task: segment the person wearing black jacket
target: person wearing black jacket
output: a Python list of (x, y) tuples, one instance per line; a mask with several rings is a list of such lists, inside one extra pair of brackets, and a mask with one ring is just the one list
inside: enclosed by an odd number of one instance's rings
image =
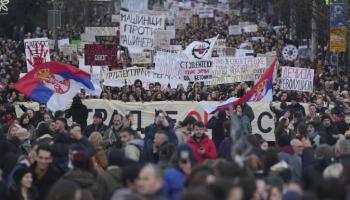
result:
[(79, 96), (75, 96), (73, 99), (73, 101), (71, 107), (65, 111), (66, 118), (68, 118), (72, 117), (72, 120), (80, 125), (82, 130), (84, 130), (87, 126), (88, 111), (87, 107), (83, 104)]
[(50, 146), (39, 146), (37, 150), (36, 151), (37, 154), (36, 159), (34, 163), (30, 168), (31, 171), (33, 175), (33, 184), (36, 188), (38, 190), (39, 198), (40, 199), (45, 199), (45, 197), (48, 192), (53, 184), (59, 179), (62, 174), (52, 163), (52, 151)]
[(319, 131), (319, 133), (321, 137), (320, 142), (321, 144), (325, 143), (330, 145), (334, 145), (337, 141), (338, 136), (339, 132), (336, 126), (332, 121), (332, 118), (327, 114), (326, 114), (322, 116), (322, 125)]
[(214, 141), (215, 145), (217, 148), (218, 149), (221, 143), (224, 139), (225, 137), (225, 133), (223, 125), (225, 121), (227, 121), (226, 113), (225, 110), (219, 110), (221, 111), (217, 111), (214, 115), (208, 122), (206, 126), (208, 129), (212, 129), (212, 140)]
[(107, 126), (103, 123), (103, 119), (102, 114), (101, 112), (96, 112), (93, 117), (93, 123), (87, 126), (83, 133), (84, 133), (84, 137), (85, 136), (88, 138), (91, 134), (91, 133), (95, 131), (99, 132), (103, 136), (108, 128), (108, 126)]
[(56, 132), (53, 137), (52, 152), (54, 164), (61, 170), (64, 172), (68, 170), (68, 164), (69, 158), (68, 160), (69, 149), (71, 142), (68, 134), (66, 128), (67, 122), (65, 118), (57, 118), (55, 124), (56, 122)]

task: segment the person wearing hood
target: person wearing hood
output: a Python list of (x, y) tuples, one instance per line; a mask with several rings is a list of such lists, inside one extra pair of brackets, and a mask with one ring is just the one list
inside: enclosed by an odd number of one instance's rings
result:
[(126, 158), (136, 161), (140, 161), (141, 156), (144, 144), (144, 141), (138, 137), (138, 136), (137, 132), (130, 128), (126, 128), (121, 131), (120, 136), (123, 147), (124, 153)]
[(65, 111), (65, 116), (68, 118), (72, 117), (72, 120), (80, 125), (82, 130), (83, 130), (86, 128), (87, 124), (88, 113), (89, 113), (87, 108), (82, 102), (79, 96), (75, 96), (73, 99), (73, 101), (70, 108)]
[(224, 110), (219, 110), (221, 111), (216, 111), (216, 112), (213, 117), (209, 120), (205, 128), (212, 129), (212, 139), (214, 142), (217, 148), (219, 147), (221, 142), (223, 141), (225, 137), (225, 133), (223, 125), (226, 120), (227, 122), (226, 111)]
[(289, 166), (291, 170), (292, 176), (291, 182), (292, 181), (298, 183), (300, 183), (301, 180), (302, 166), (301, 158), (294, 151), (292, 146), (291, 145), (291, 137), (286, 134), (281, 134), (277, 139), (277, 143), (279, 147), (279, 151), (278, 155), (279, 159), (285, 161)]
[(306, 116), (305, 109), (302, 105), (297, 102), (297, 100), (296, 96), (293, 96), (289, 99), (291, 100), (291, 104), (288, 105), (286, 109), (287, 110), (294, 114), (297, 113), (301, 113), (303, 117)]
[(81, 146), (85, 153), (86, 152), (89, 156), (93, 156), (96, 152), (96, 150), (93, 145), (89, 142), (87, 138), (83, 136), (81, 131), (81, 127), (79, 124), (75, 124), (71, 126), (69, 133), (69, 135), (72, 141), (72, 143), (71, 145)]
[(29, 200), (35, 200), (39, 199), (38, 194), (36, 190), (33, 185), (33, 177), (29, 167), (23, 166), (19, 168), (14, 172), (14, 178), (15, 184), (10, 190), (10, 198), (8, 199), (15, 200), (24, 200), (22, 199)]

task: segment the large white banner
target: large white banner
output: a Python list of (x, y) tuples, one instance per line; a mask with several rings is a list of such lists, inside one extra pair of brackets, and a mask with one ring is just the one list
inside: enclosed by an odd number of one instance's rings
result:
[(255, 81), (261, 74), (264, 70), (267, 66), (267, 62), (266, 57), (217, 57), (212, 59), (213, 64), (212, 73), (213, 77), (211, 81), (206, 81), (205, 84), (208, 85), (222, 84), (239, 82), (246, 81)]
[[(188, 116), (192, 116), (206, 124), (212, 116), (203, 110), (199, 102), (188, 102), (184, 101), (166, 102), (162, 101), (158, 102), (130, 103), (126, 103), (119, 101), (114, 101), (98, 99), (84, 100), (83, 102), (87, 107), (89, 111), (88, 120), (88, 124), (92, 124), (92, 119), (95, 112), (102, 112), (104, 122), (107, 126), (111, 123), (115, 114), (120, 113), (123, 115), (126, 111), (130, 111), (132, 115), (133, 127), (139, 131), (143, 129), (154, 122), (154, 118), (155, 110), (164, 110), (177, 123), (184, 120)], [(269, 103), (263, 103), (255, 102), (253, 103), (247, 103), (252, 107), (255, 117), (252, 122), (253, 134), (256, 133), (261, 134), (266, 141), (275, 141), (274, 130), (274, 116), (269, 107)], [(38, 108), (38, 103), (23, 103), (28, 107)], [(17, 116), (19, 116), (23, 113), (17, 104), (16, 109)], [(216, 105), (219, 102), (208, 102)], [(206, 131), (210, 133), (207, 129)]]
[(50, 61), (50, 57), (49, 48), (48, 38), (35, 38), (33, 39), (25, 39), (24, 41), (24, 45), (26, 57), (27, 69), (28, 72), (32, 70), (33, 66)]
[(290, 90), (301, 91), (312, 92), (313, 90), (314, 70), (312, 69), (293, 67), (289, 67), (286, 66), (282, 67), (282, 72), (280, 85), (280, 89), (283, 90)]
[(118, 87), (124, 86), (125, 84), (129, 85), (133, 84), (135, 80), (139, 79), (143, 81), (144, 82), (153, 83), (158, 82), (166, 86), (167, 86), (169, 83), (172, 88), (176, 88), (178, 84), (183, 84), (185, 88), (187, 87), (188, 83), (188, 82), (181, 80), (176, 77), (170, 75), (166, 75), (158, 73), (152, 70), (150, 70), (140, 67), (132, 67), (134, 68), (129, 68), (121, 70), (113, 71), (108, 72), (103, 74), (104, 83), (103, 84), (107, 86)]
[(148, 0), (121, 0), (121, 7), (127, 9), (129, 11), (133, 11), (137, 12), (146, 11), (148, 10)]
[[(88, 34), (96, 36), (116, 36), (117, 30), (118, 32), (118, 27), (85, 27), (85, 33)], [(89, 42), (91, 42), (90, 40)]]
[(154, 49), (154, 31), (158, 29), (163, 31), (165, 28), (165, 16), (154, 15), (142, 14), (130, 12), (121, 11), (120, 40), (120, 44), (123, 46), (132, 48), (137, 49)]

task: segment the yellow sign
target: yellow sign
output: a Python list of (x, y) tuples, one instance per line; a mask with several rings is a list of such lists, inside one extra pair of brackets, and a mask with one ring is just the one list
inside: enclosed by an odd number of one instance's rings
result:
[(347, 30), (344, 28), (340, 29), (331, 29), (330, 32), (330, 51), (333, 52), (337, 53), (346, 52), (346, 42)]

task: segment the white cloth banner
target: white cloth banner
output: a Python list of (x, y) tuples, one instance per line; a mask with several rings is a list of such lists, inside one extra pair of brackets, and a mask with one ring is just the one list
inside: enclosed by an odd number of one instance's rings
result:
[(267, 62), (266, 57), (256, 57), (258, 58), (252, 57), (218, 57), (212, 58), (213, 64), (212, 72), (213, 78), (209, 81), (205, 81), (205, 85), (211, 85), (231, 83), (246, 81), (253, 81), (257, 80), (261, 77), (261, 73), (263, 73), (267, 66)]
[(69, 39), (70, 38), (66, 38), (64, 39), (58, 40), (58, 46), (59, 48), (64, 45), (69, 45), (70, 44)]
[(104, 83), (103, 84), (107, 86), (118, 87), (124, 86), (126, 82), (129, 85), (133, 84), (135, 80), (139, 79), (143, 81), (143, 82), (147, 81), (151, 83), (159, 82), (163, 85), (167, 85), (170, 84), (172, 88), (176, 88), (178, 84), (183, 84), (185, 88), (186, 86), (187, 88), (188, 83), (173, 76), (161, 74), (154, 71), (143, 68), (137, 67), (132, 67), (134, 68), (122, 69), (124, 70), (111, 71), (103, 74)]
[[(125, 103), (120, 101), (96, 99), (92, 99), (90, 100), (84, 100), (83, 104), (87, 106), (89, 113), (87, 122), (90, 124), (92, 123), (94, 112), (103, 112), (103, 120), (106, 125), (112, 124), (113, 116), (117, 113), (121, 113), (123, 116), (126, 111), (130, 111), (133, 124), (135, 129), (139, 131), (143, 129), (154, 122), (154, 111), (160, 109), (165, 111), (177, 123), (184, 120), (188, 116), (194, 116), (198, 121), (202, 121), (206, 125), (211, 117), (202, 107), (200, 102), (179, 101), (169, 102), (162, 101), (158, 102), (147, 102), (141, 103), (137, 102), (133, 103)], [(261, 134), (266, 141), (275, 141), (274, 130), (274, 115), (269, 108), (269, 103), (253, 102), (248, 104), (252, 107), (255, 117), (251, 124), (252, 126), (253, 133)], [(23, 112), (19, 107), (20, 104), (24, 104), (26, 107), (38, 110), (38, 103), (23, 103), (20, 102), (16, 104), (16, 115), (20, 117)], [(208, 104), (216, 105), (220, 102), (208, 102)], [(206, 130), (209, 135), (211, 135), (211, 130)]]
[(257, 32), (258, 30), (258, 26), (256, 24), (253, 24), (249, 25), (243, 27), (244, 32)]
[(312, 92), (313, 90), (314, 73), (314, 69), (301, 68), (295, 67), (289, 67), (285, 66), (283, 67), (282, 68), (282, 72), (280, 85), (280, 89), (283, 90), (290, 90), (301, 91)]
[(165, 28), (165, 16), (155, 15), (142, 14), (130, 12), (121, 11), (121, 17), (120, 44), (126, 47), (142, 49), (154, 49), (154, 31), (158, 29), (163, 31)]
[(35, 38), (33, 39), (25, 39), (24, 41), (24, 45), (26, 57), (27, 68), (27, 72), (31, 71), (34, 65), (35, 65), (51, 61), (50, 56), (48, 38)]

